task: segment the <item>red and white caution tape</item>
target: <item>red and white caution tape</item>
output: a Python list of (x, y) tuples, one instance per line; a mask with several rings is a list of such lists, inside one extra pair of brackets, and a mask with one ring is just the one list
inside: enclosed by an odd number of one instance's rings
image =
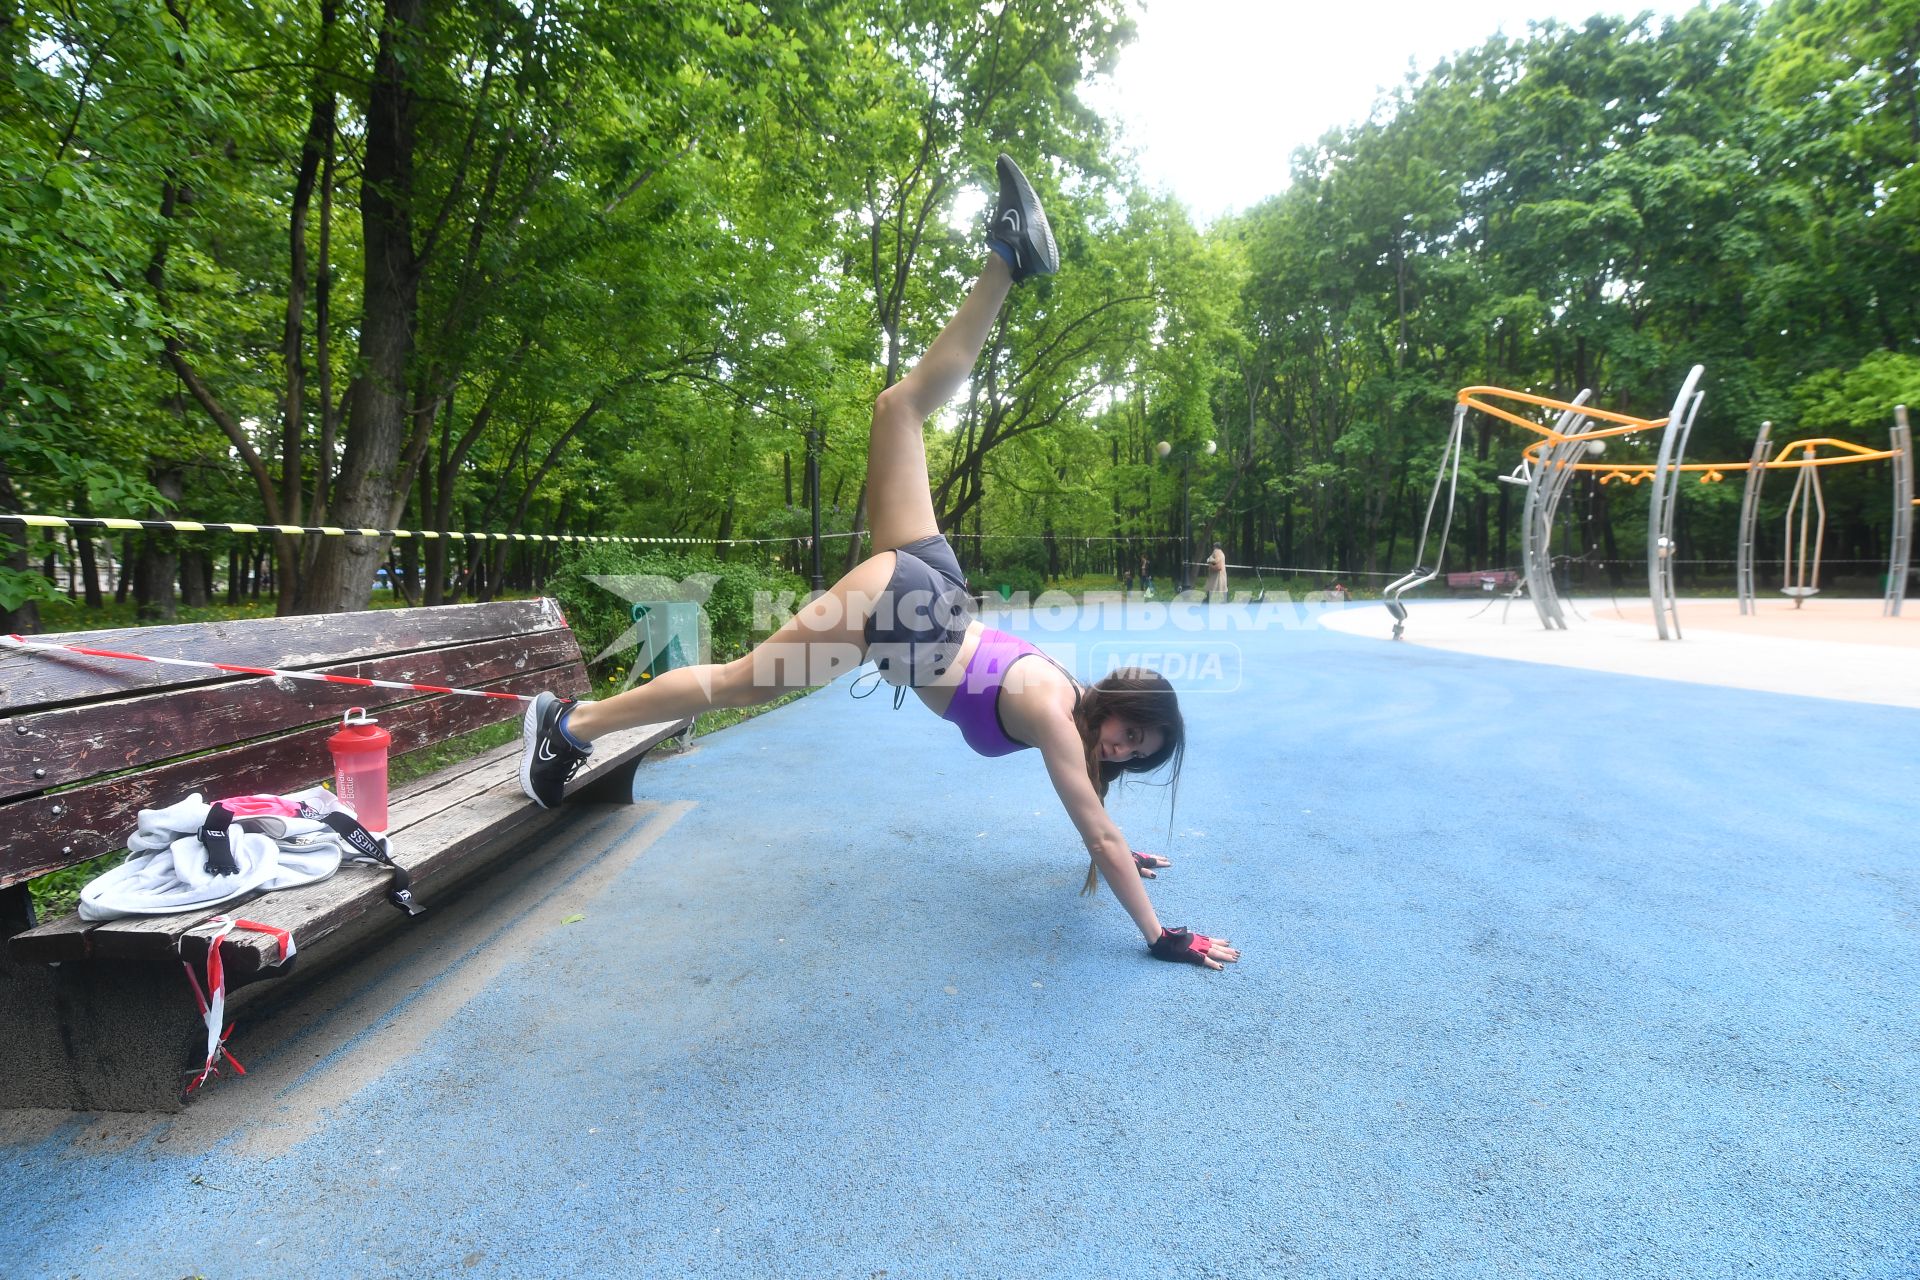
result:
[(224, 1025), (225, 987), (221, 943), (235, 928), (272, 935), (278, 943), (279, 956), (274, 965), (283, 964), (297, 953), (293, 935), (287, 930), (239, 918), (214, 916), (195, 929), (212, 928), (216, 931), (207, 939), (206, 986), (204, 992), (190, 964), (183, 963), (208, 1030), (206, 1062), (185, 1089), (190, 1094), (220, 1073), (219, 1060), (223, 1057), (237, 1075), (246, 1075), (245, 1070), (224, 1045), (233, 1027)]
[(155, 657), (124, 652), (28, 640), (18, 634), (0, 635), (0, 645), (29, 650), (68, 652), (87, 656), (243, 674), (315, 681), (352, 686), (519, 701), (534, 701), (532, 696), (513, 693), (462, 689), (419, 683), (413, 683), (172, 658)]

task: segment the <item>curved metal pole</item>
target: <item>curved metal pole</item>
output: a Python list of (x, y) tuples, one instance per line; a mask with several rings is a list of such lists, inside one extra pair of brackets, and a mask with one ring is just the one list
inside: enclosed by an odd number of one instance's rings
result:
[[(1416, 565), (1412, 570), (1383, 589), (1383, 601), (1394, 618), (1393, 639), (1401, 638), (1407, 617), (1406, 607), (1400, 598), (1407, 591), (1421, 586), (1437, 577), (1443, 564), (1454, 511), (1467, 408), (1466, 404), (1457, 404), (1447, 447), (1442, 456), (1415, 555)], [(1442, 486), (1448, 489), (1448, 505), (1434, 566), (1430, 570), (1424, 566), (1424, 554), (1431, 528), (1431, 524)]]
[(1913, 465), (1910, 429), (1907, 406), (1898, 404), (1895, 408), (1895, 424), (1891, 432), (1892, 448), (1898, 452), (1894, 462), (1894, 505), (1887, 588), (1883, 604), (1883, 615), (1899, 617), (1903, 604), (1908, 573), (1913, 521)]
[[(1539, 564), (1536, 572), (1545, 586), (1543, 593), (1559, 629), (1566, 630), (1567, 623), (1562, 601), (1553, 577), (1553, 557), (1551, 551), (1551, 537), (1559, 505), (1572, 480), (1579, 474), (1574, 465), (1582, 460), (1593, 443), (1580, 437), (1600, 427), (1600, 422), (1570, 414), (1562, 420), (1561, 431), (1574, 438), (1562, 441), (1557, 453), (1559, 465), (1545, 487), (1542, 506), (1539, 514), (1541, 531)], [(1584, 389), (1573, 403), (1583, 403), (1592, 391)]]
[(1676, 437), (1672, 471), (1668, 478), (1668, 498), (1663, 515), (1662, 542), (1671, 551), (1666, 563), (1666, 597), (1668, 614), (1676, 639), (1682, 638), (1677, 613), (1676, 571), (1673, 555), (1678, 553), (1675, 530), (1682, 473), (1681, 465), (1699, 409), (1704, 399), (1704, 391), (1697, 391), (1689, 405)]
[[(1532, 599), (1532, 592), (1528, 586), (1533, 542), (1531, 513), (1534, 508), (1536, 487), (1541, 483), (1541, 465), (1524, 454), (1512, 473), (1495, 477), (1499, 482), (1517, 486), (1524, 490), (1520, 523), (1522, 539), (1520, 568), (1515, 592), (1526, 590)], [(1485, 608), (1470, 616), (1477, 618)], [(1505, 610), (1501, 622), (1506, 620)], [(1508, 601), (1510, 607), (1511, 594)]]
[[(1806, 582), (1807, 594), (1818, 593), (1823, 558), (1824, 536), (1827, 519), (1827, 511), (1824, 500), (1823, 484), (1817, 467), (1813, 472), (1811, 487), (1813, 499), (1817, 507), (1817, 517), (1815, 527), (1815, 541), (1810, 570)], [(1796, 599), (1796, 608), (1800, 608), (1800, 600)]]
[(1763, 420), (1750, 459), (1743, 492), (1737, 560), (1736, 580), (1740, 615), (1748, 615), (1756, 612), (1754, 585), (1754, 561), (1759, 503), (1765, 473), (1764, 466), (1768, 450), (1771, 422)]
[[(1569, 466), (1585, 448), (1586, 442), (1560, 439), (1542, 451), (1530, 475), (1522, 516), (1523, 538), (1523, 574), (1529, 595), (1543, 628), (1565, 630), (1566, 623), (1552, 578), (1551, 534), (1555, 506), (1568, 478), (1574, 474)], [(1552, 428), (1558, 437), (1576, 434), (1591, 420), (1571, 407), (1563, 411)], [(1583, 406), (1593, 393), (1584, 388), (1569, 404)]]
[(1564, 621), (1558, 620), (1550, 576), (1541, 578), (1542, 563), (1550, 564), (1550, 554), (1546, 547), (1550, 534), (1550, 521), (1541, 518), (1546, 503), (1543, 491), (1550, 482), (1558, 457), (1557, 447), (1545, 451), (1529, 478), (1522, 514), (1523, 548), (1522, 564), (1528, 595), (1543, 629), (1564, 628)]
[(1695, 390), (1705, 370), (1703, 365), (1693, 365), (1672, 407), (1651, 478), (1653, 482), (1649, 500), (1647, 557), (1650, 595), (1659, 639), (1680, 638), (1673, 584), (1673, 518), (1677, 502), (1678, 467), (1684, 455), (1685, 442), (1704, 394)]
[[(1808, 537), (1811, 524), (1813, 503), (1808, 501), (1809, 493), (1818, 496), (1818, 480), (1815, 467), (1805, 466), (1797, 471), (1784, 519), (1784, 545), (1786, 562), (1782, 593), (1795, 599), (1797, 609), (1804, 597), (1817, 591), (1817, 585), (1810, 586), (1808, 580)], [(1814, 455), (1814, 449), (1803, 450), (1803, 456), (1810, 460)], [(1795, 532), (1796, 513), (1799, 518), (1797, 540)], [(1821, 514), (1824, 523), (1824, 505), (1822, 501)], [(1817, 555), (1815, 572), (1817, 577)]]

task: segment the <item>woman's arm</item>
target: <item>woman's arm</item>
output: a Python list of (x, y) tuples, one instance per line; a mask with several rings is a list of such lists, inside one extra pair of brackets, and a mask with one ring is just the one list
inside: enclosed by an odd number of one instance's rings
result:
[(1079, 737), (1068, 721), (1065, 735), (1051, 735), (1039, 744), (1053, 787), (1111, 890), (1150, 944), (1160, 937), (1162, 930), (1124, 836), (1105, 810), (1088, 777)]
[(1052, 782), (1111, 890), (1135, 921), (1155, 958), (1218, 970), (1240, 958), (1228, 939), (1208, 937), (1182, 929), (1163, 930), (1152, 908), (1124, 837), (1105, 811), (1086, 774), (1077, 734), (1069, 730), (1071, 742), (1050, 741), (1041, 747)]
[[(1141, 873), (1120, 830), (1108, 814), (1087, 773), (1083, 743), (1064, 703), (1048, 706), (1046, 689), (1002, 690), (1003, 716), (1011, 733), (1040, 750), (1054, 788), (1109, 887), (1136, 924), (1154, 957), (1217, 970), (1239, 959), (1239, 953), (1225, 938), (1217, 939), (1179, 929), (1163, 930), (1144, 889)], [(1008, 710), (1009, 693), (1019, 700)]]

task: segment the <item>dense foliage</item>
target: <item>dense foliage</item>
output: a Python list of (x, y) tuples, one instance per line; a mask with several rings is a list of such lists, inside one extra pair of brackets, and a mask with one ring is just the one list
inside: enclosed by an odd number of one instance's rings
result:
[[(1920, 398), (1920, 0), (1784, 0), (1703, 6), (1669, 23), (1601, 17), (1486, 41), (1401, 86), (1367, 120), (1295, 156), (1284, 193), (1203, 230), (1174, 201), (1141, 190), (1108, 127), (1076, 95), (1132, 35), (1124, 0), (709, 0), (614, 6), (583, 0), (0, 0), (0, 511), (410, 528), (748, 538), (802, 572), (807, 439), (818, 432), (827, 531), (862, 528), (866, 409), (955, 306), (981, 253), (975, 214), (999, 149), (1019, 156), (1046, 196), (1066, 258), (1059, 276), (1018, 292), (968, 394), (928, 430), (937, 505), (970, 565), (996, 580), (1112, 570), (1148, 551), (1162, 576), (1174, 568), (1186, 499), (1195, 541), (1223, 541), (1234, 561), (1365, 571), (1405, 567), (1456, 389), (1491, 382), (1658, 416), (1695, 361), (1709, 370), (1694, 456), (1742, 459), (1762, 418), (1791, 435), (1882, 441), (1894, 403)], [(134, 535), (113, 548), (152, 607), (269, 568), (284, 611), (362, 607), (382, 565), (428, 603), (532, 581), (558, 565), (538, 543), (449, 552), (446, 542)], [(1497, 483), (1523, 442), (1493, 422), (1477, 422), (1477, 461), (1454, 555), (1477, 566), (1512, 563), (1517, 513)], [(1883, 467), (1829, 476), (1835, 560), (1884, 557), (1890, 515)], [(95, 539), (19, 532), (0, 592), (18, 630), (72, 557), (95, 582)], [(1632, 551), (1637, 494), (1590, 484), (1573, 503), (1579, 549)], [(1682, 557), (1731, 557), (1736, 486), (1687, 486)], [(861, 544), (835, 540), (832, 576)]]

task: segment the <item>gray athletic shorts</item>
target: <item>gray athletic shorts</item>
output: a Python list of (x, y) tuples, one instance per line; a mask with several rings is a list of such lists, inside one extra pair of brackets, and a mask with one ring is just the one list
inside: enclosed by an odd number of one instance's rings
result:
[(958, 560), (946, 539), (938, 534), (894, 548), (897, 566), (865, 627), (869, 658), (875, 661), (883, 678), (890, 684), (916, 687), (931, 682), (947, 671), (960, 647), (972, 618), (972, 603)]

